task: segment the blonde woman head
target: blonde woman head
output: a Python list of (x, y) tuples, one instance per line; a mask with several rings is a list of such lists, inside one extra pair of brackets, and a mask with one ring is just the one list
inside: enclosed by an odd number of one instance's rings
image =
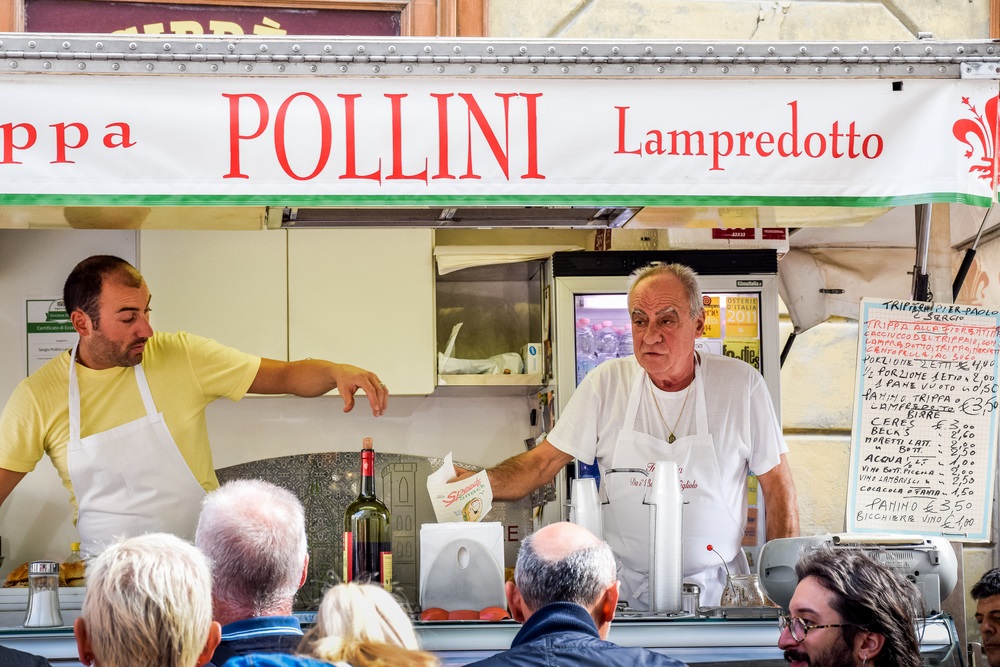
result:
[(220, 625), (212, 620), (210, 563), (196, 547), (174, 535), (154, 533), (127, 539), (110, 546), (87, 567), (87, 589), (80, 615), (73, 625), (81, 663), (98, 667), (126, 667), (156, 665), (160, 667), (194, 667), (208, 662), (220, 640)]
[(405, 666), (432, 667), (439, 663), (432, 654), (420, 651), (414, 629), (407, 613), (392, 595), (377, 585), (348, 583), (335, 586), (327, 590), (318, 610), (314, 626), (305, 635), (299, 648), (300, 653), (329, 662), (344, 661), (356, 667), (378, 667)]

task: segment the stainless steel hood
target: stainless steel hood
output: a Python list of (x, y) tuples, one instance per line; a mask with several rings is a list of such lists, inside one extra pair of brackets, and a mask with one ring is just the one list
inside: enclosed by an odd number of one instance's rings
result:
[(273, 228), (371, 228), (376, 227), (435, 228), (619, 228), (626, 224), (640, 209), (617, 207), (469, 207), (455, 208), (425, 207), (344, 208), (318, 208), (270, 207), (267, 212), (267, 226)]

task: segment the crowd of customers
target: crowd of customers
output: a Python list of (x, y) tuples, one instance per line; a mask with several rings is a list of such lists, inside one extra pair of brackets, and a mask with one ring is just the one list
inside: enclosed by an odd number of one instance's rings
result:
[[(313, 624), (305, 633), (292, 610), (296, 594), (306, 580), (309, 561), (303, 506), (292, 493), (261, 480), (229, 481), (204, 499), (194, 545), (173, 535), (158, 533), (129, 538), (110, 546), (88, 564), (86, 597), (74, 627), (80, 661), (88, 667), (203, 667), (438, 667), (437, 656), (421, 649), (408, 612), (394, 596), (375, 584), (335, 584), (324, 593)], [(619, 585), (614, 556), (608, 544), (574, 523), (549, 524), (527, 537), (520, 546), (512, 581), (506, 584), (506, 599), (512, 619), (522, 624), (508, 649), (476, 663), (474, 667), (594, 666), (607, 667), (683, 667), (683, 663), (656, 651), (613, 644), (607, 637), (618, 606)], [(780, 616), (778, 645), (788, 663), (818, 667), (919, 667), (922, 663), (914, 620), (922, 616), (921, 596), (915, 585), (863, 550), (821, 548), (802, 555), (796, 567), (797, 583), (785, 615)], [(989, 667), (1000, 667), (1000, 569), (987, 573), (971, 590)], [(0, 664), (16, 667), (40, 667), (49, 664), (42, 658), (0, 646)]]

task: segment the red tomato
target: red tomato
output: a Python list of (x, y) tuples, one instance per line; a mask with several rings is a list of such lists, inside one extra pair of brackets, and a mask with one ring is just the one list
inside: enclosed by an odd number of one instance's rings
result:
[(470, 610), (456, 610), (448, 612), (448, 620), (480, 620), (480, 615), (478, 611)]
[(498, 607), (488, 607), (480, 611), (479, 616), (480, 619), (486, 621), (497, 621), (510, 618), (510, 617), (507, 611)]
[(446, 610), (439, 608), (429, 608), (422, 611), (419, 618), (423, 621), (437, 621), (448, 620), (448, 613)]

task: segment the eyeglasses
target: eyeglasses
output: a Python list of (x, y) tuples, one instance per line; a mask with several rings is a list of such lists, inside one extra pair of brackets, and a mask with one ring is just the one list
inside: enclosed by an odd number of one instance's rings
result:
[(792, 639), (798, 642), (804, 641), (809, 630), (817, 629), (847, 627), (853, 625), (849, 623), (816, 625), (818, 624), (808, 624), (802, 619), (798, 617), (791, 617), (782, 615), (778, 617), (779, 632), (788, 628)]

